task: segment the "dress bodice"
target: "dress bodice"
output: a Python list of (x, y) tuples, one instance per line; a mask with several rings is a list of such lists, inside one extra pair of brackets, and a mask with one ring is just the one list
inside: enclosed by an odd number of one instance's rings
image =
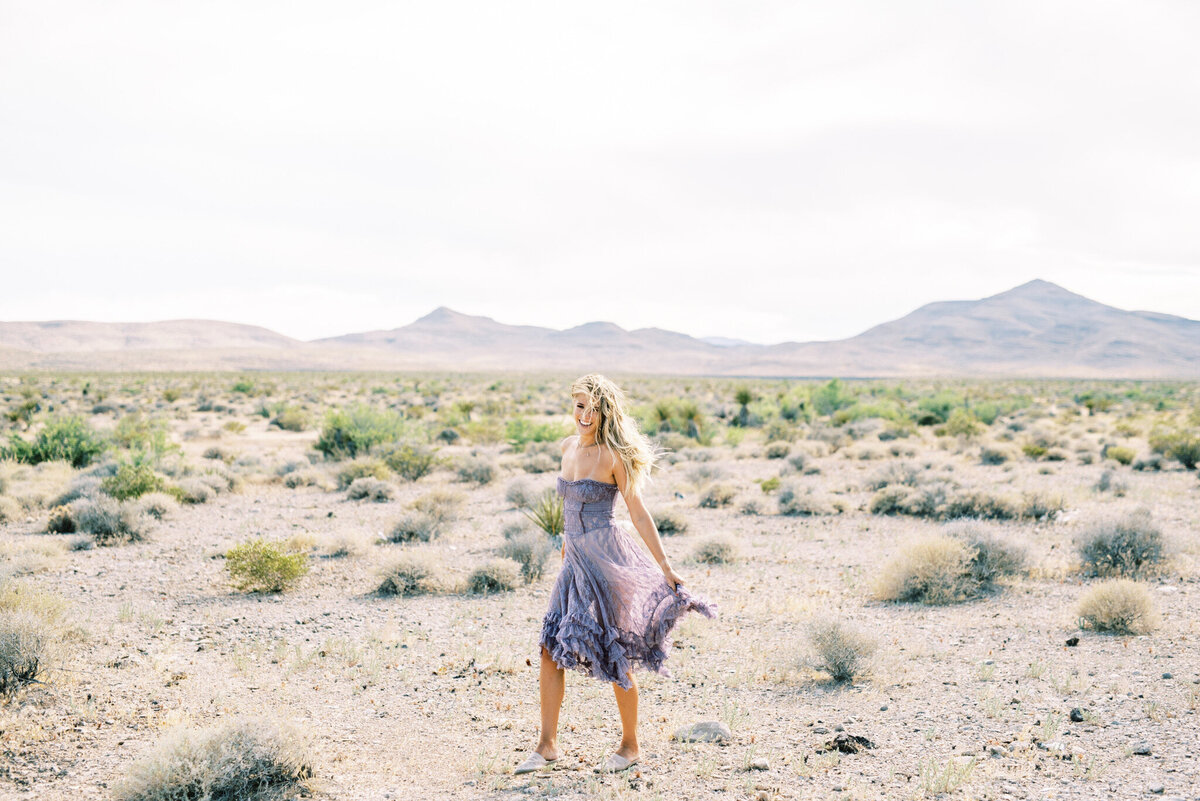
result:
[(616, 485), (585, 478), (573, 481), (568, 481), (559, 476), (557, 480), (557, 492), (564, 500), (564, 522), (566, 534), (580, 533), (602, 526), (609, 526), (613, 524), (613, 506), (618, 489)]

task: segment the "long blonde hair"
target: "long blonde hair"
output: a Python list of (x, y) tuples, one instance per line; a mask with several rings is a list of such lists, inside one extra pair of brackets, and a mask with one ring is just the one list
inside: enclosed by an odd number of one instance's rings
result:
[(617, 385), (602, 375), (588, 374), (577, 379), (572, 385), (570, 391), (571, 395), (582, 394), (589, 398), (589, 407), (597, 412), (600, 417), (596, 435), (596, 442), (611, 449), (624, 466), (627, 482), (624, 494), (628, 497), (640, 494), (659, 455), (659, 451), (640, 430), (636, 421), (627, 412), (625, 395)]

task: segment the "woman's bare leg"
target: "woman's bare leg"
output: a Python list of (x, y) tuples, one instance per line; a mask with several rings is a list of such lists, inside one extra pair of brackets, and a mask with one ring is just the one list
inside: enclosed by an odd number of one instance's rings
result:
[(542, 647), (539, 679), (541, 714), (541, 732), (536, 750), (544, 759), (553, 760), (559, 757), (556, 741), (559, 714), (565, 691), (565, 680), (564, 671), (551, 658), (547, 650)]
[(629, 672), (628, 676), (632, 684), (630, 690), (624, 690), (617, 683), (612, 684), (622, 724), (622, 739), (616, 753), (626, 759), (633, 760), (637, 759), (640, 753), (637, 737), (638, 695), (638, 687), (633, 675)]

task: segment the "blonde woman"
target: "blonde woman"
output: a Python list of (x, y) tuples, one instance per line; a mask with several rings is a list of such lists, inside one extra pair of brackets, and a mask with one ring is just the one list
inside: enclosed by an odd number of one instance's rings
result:
[[(643, 504), (641, 493), (657, 455), (628, 413), (623, 393), (610, 379), (589, 373), (571, 385), (576, 433), (562, 441), (562, 472), (557, 481), (557, 491), (564, 499), (565, 525), (562, 566), (542, 624), (540, 673), (541, 731), (537, 747), (513, 773), (528, 773), (551, 766), (560, 757), (556, 741), (559, 712), (565, 691), (564, 669), (574, 669), (613, 685), (622, 726), (621, 743), (598, 772), (618, 772), (638, 763), (637, 717), (638, 699), (634, 667), (669, 675), (663, 666), (669, 646), (668, 634), (682, 615), (691, 610), (714, 618), (716, 606), (689, 595), (665, 555), (654, 521)], [(616, 494), (622, 495), (633, 523), (649, 554), (612, 517)]]

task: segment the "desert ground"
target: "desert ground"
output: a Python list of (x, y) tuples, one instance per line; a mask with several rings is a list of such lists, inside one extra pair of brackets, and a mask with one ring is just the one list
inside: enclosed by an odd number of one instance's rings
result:
[[(569, 672), (556, 769), (512, 776), (538, 736), (537, 635), (560, 560), (552, 538), (530, 518), (551, 515), (560, 438), (570, 433), (570, 376), (290, 373), (130, 374), (26, 373), (0, 377), (0, 679), (0, 798), (22, 799), (293, 798), (343, 799), (1058, 798), (1200, 797), (1200, 622), (1200, 480), (1200, 395), (1195, 384), (1061, 381), (809, 381), (620, 377), (642, 426), (666, 451), (645, 497), (672, 561), (690, 589), (720, 606), (717, 620), (688, 616), (675, 631), (668, 677), (640, 672), (642, 762), (623, 775), (594, 774), (621, 735), (611, 687)], [(683, 742), (675, 733), (701, 721), (727, 726), (723, 742)], [(1125, 561), (1096, 561), (1103, 545)]]

